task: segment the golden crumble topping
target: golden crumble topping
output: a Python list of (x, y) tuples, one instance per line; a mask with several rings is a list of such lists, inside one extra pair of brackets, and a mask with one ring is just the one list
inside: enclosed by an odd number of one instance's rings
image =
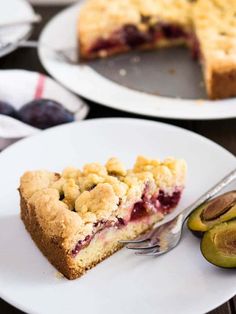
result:
[[(181, 186), (181, 182), (184, 182), (185, 174), (187, 172), (182, 170), (186, 167), (185, 161), (181, 160), (176, 160), (173, 158), (167, 158), (162, 162), (155, 160), (148, 159), (142, 156), (139, 156), (134, 166), (134, 171), (138, 176), (142, 175), (148, 176), (152, 176), (156, 183), (157, 187), (167, 188), (170, 186), (170, 182), (173, 182), (177, 180), (177, 185)], [(180, 175), (183, 173), (183, 176)]]
[(63, 187), (66, 182), (66, 178), (64, 178), (63, 176), (61, 177), (57, 180), (51, 183), (51, 188), (53, 188), (57, 190), (58, 190), (59, 194), (62, 195), (63, 195)]
[(96, 216), (96, 220), (106, 220), (111, 217), (113, 212), (117, 210), (119, 202), (119, 198), (116, 194), (111, 184), (105, 183), (100, 183), (95, 188), (90, 191), (84, 191), (76, 200), (75, 205), (75, 209), (81, 217), (88, 212), (92, 213)]
[(21, 188), (26, 198), (30, 198), (34, 193), (41, 189), (49, 187), (49, 186), (54, 184), (60, 176), (57, 175), (59, 174), (51, 173), (50, 173), (46, 171), (39, 171), (35, 172), (26, 172), (22, 178), (21, 179)]
[(139, 173), (137, 172), (142, 172), (149, 171), (155, 167), (158, 167), (160, 164), (161, 163), (157, 160), (152, 160), (142, 156), (138, 156), (138, 157), (134, 166), (134, 172)]
[(100, 176), (96, 175), (98, 174), (93, 174), (91, 173), (86, 176), (82, 175), (84, 176), (79, 177), (78, 181), (81, 189), (81, 191), (90, 190), (95, 186), (100, 183), (104, 182), (104, 177)]
[(116, 195), (120, 198), (122, 198), (127, 194), (128, 186), (123, 182), (117, 178), (113, 176), (108, 176), (105, 178), (105, 182), (112, 186), (113, 189)]
[(208, 67), (215, 67), (219, 70), (225, 71), (226, 69), (236, 65), (236, 1), (234, 0), (229, 1), (221, 0), (198, 0), (193, 7), (193, 18), (195, 29), (200, 45), (202, 53), (205, 62)]
[(191, 10), (190, 12), (191, 5), (188, 0), (111, 0), (88, 0), (82, 7), (80, 13), (78, 27), (81, 36), (80, 36), (83, 41), (83, 45), (89, 45), (96, 39), (99, 37), (108, 38), (111, 33), (126, 24), (131, 24), (136, 25), (139, 29), (143, 30), (147, 27), (143, 22), (143, 16), (151, 17), (153, 23), (160, 21), (171, 22), (180, 24), (184, 27), (188, 28), (191, 23), (190, 16)]
[(68, 205), (69, 209), (73, 210), (75, 205), (75, 202), (78, 198), (80, 194), (80, 190), (78, 185), (76, 183), (74, 179), (69, 179), (64, 183), (63, 188), (64, 197), (63, 202), (64, 202)]
[(108, 173), (112, 175), (113, 174), (119, 176), (125, 176), (127, 172), (123, 163), (117, 158), (111, 158), (107, 161), (106, 166)]
[(73, 167), (68, 167), (64, 169), (62, 175), (63, 178), (70, 179), (70, 178), (75, 180), (79, 179), (78, 178), (81, 174), (80, 170), (77, 169)]
[[(162, 162), (157, 160), (153, 160), (140, 156), (137, 159), (133, 169), (126, 170), (124, 166), (117, 158), (110, 158), (104, 166), (98, 163), (92, 163), (85, 165), (82, 171), (76, 168), (66, 168), (61, 175), (45, 171), (26, 172), (21, 179), (20, 189), (23, 196), (32, 206), (39, 207), (37, 213), (41, 216), (42, 228), (45, 216), (52, 226), (51, 233), (59, 216), (61, 225), (56, 228), (61, 228), (67, 232), (72, 228), (73, 232), (77, 232), (79, 238), (92, 231), (94, 222), (105, 221), (116, 221), (118, 217), (126, 219), (130, 213), (128, 209), (132, 207), (134, 203), (141, 201), (144, 191), (148, 188), (148, 192), (150, 196), (162, 189), (171, 193), (177, 188), (182, 189), (184, 185), (186, 172), (186, 163), (182, 160), (177, 160), (170, 157)], [(73, 226), (68, 227), (65, 222), (69, 220), (74, 221)]]
[(92, 163), (85, 165), (83, 169), (82, 175), (86, 176), (90, 174), (95, 174), (102, 177), (107, 175), (107, 171), (106, 167), (98, 163)]

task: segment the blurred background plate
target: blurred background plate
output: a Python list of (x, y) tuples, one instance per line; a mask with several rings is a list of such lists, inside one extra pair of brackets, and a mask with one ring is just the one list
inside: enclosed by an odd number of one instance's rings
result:
[(48, 23), (41, 35), (40, 40), (42, 44), (39, 49), (39, 55), (42, 63), (47, 71), (55, 78), (72, 91), (98, 103), (117, 109), (135, 113), (157, 117), (179, 119), (223, 119), (236, 117), (236, 99), (230, 99), (219, 101), (211, 101), (207, 100), (200, 66), (191, 57), (190, 53), (186, 48), (180, 47), (147, 52), (133, 52), (102, 60), (97, 60), (84, 64), (73, 65), (57, 60), (53, 52), (47, 46), (58, 49), (74, 48), (78, 46), (76, 27), (81, 2), (68, 8), (60, 13)]
[[(31, 5), (27, 1), (23, 0), (0, 0), (0, 19), (1, 23), (7, 23), (13, 21), (23, 20), (31, 17), (34, 15), (34, 11)], [(0, 48), (2, 44), (9, 43), (9, 45), (3, 49), (0, 50), (0, 57), (4, 56), (13, 51), (17, 48), (17, 44), (21, 41), (25, 40), (29, 37), (33, 27), (29, 24), (24, 25), (20, 25), (8, 27), (0, 28)]]

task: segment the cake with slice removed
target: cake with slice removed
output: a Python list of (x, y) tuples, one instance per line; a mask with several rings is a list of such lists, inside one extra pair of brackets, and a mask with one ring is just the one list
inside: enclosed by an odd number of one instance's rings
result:
[(87, 59), (102, 58), (119, 53), (135, 49), (152, 49), (162, 47), (180, 45), (187, 45), (192, 49), (194, 57), (199, 59), (202, 64), (207, 94), (210, 99), (222, 99), (236, 96), (236, 2), (235, 0), (228, 1), (222, 0), (122, 0), (87, 0), (83, 5), (80, 11), (77, 29), (79, 47), (79, 54), (81, 59)]
[(21, 217), (32, 238), (42, 252), (55, 267), (65, 276), (69, 279), (78, 278), (95, 265), (122, 247), (119, 241), (133, 239), (148, 230), (158, 221), (173, 210), (178, 204), (185, 184), (186, 170), (186, 161), (168, 158), (162, 162), (142, 157), (138, 157), (134, 166), (131, 170), (127, 170), (117, 158), (111, 158), (104, 166), (98, 163), (93, 163), (85, 165), (82, 170), (71, 168), (65, 169), (61, 174), (45, 171), (26, 172), (21, 178), (19, 190), (21, 199)]
[(78, 38), (80, 46), (80, 57), (84, 59), (92, 59), (98, 57), (104, 57), (136, 48), (143, 49), (167, 46), (186, 43), (186, 42), (191, 31), (190, 2), (186, 0), (105, 0), (88, 0), (82, 7), (79, 15), (78, 28)]

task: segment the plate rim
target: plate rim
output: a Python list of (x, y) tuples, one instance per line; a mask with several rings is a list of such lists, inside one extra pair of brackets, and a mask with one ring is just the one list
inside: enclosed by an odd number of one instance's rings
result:
[[(116, 92), (121, 94), (122, 92), (131, 97), (130, 101), (124, 100), (125, 105), (118, 104), (111, 98), (105, 100), (103, 96), (89, 92), (77, 87), (72, 86), (67, 80), (60, 78), (53, 65), (51, 65), (49, 58), (45, 55), (43, 45), (39, 45), (37, 50), (39, 58), (43, 66), (53, 78), (75, 93), (78, 94), (87, 99), (94, 102), (107, 107), (122, 111), (145, 116), (168, 119), (185, 120), (222, 120), (236, 118), (236, 108), (228, 113), (221, 109), (219, 113), (210, 109), (210, 114), (205, 112), (191, 113), (191, 108), (186, 115), (186, 109), (177, 110), (174, 111), (173, 108), (169, 108), (166, 113), (160, 110), (160, 102), (163, 111), (163, 109), (167, 103), (172, 106), (177, 106), (183, 104), (191, 106), (195, 110), (199, 107), (203, 108), (204, 104), (210, 106), (214, 106), (214, 103), (219, 104), (223, 106), (227, 103), (232, 103), (232, 107), (236, 98), (231, 98), (222, 100), (212, 101), (208, 99), (204, 100), (196, 100), (165, 97), (149, 94), (141, 91), (137, 91), (121, 85), (100, 75), (90, 67), (86, 65), (82, 67), (89, 69), (90, 73), (90, 79), (93, 75), (93, 79), (104, 84), (110, 85)], [(45, 25), (39, 37), (39, 44), (45, 41), (44, 36), (51, 28), (54, 23), (70, 12), (74, 12), (76, 8), (79, 11), (82, 2), (73, 4), (59, 12)], [(149, 106), (149, 110), (133, 108), (129, 105), (132, 101), (136, 101), (138, 97), (141, 98), (144, 103), (153, 102), (152, 107), (156, 106), (155, 110)], [(204, 103), (202, 106), (198, 105), (199, 101)]]
[(150, 120), (142, 118), (118, 117), (102, 117), (100, 118), (95, 118), (87, 119), (80, 121), (76, 121), (69, 123), (64, 124), (55, 126), (47, 129), (42, 132), (37, 133), (32, 135), (32, 136), (24, 138), (11, 145), (5, 149), (0, 153), (0, 163), (1, 161), (1, 156), (13, 148), (18, 145), (21, 145), (22, 142), (29, 141), (33, 138), (37, 137), (50, 132), (54, 132), (57, 129), (71, 127), (74, 125), (83, 123), (84, 124), (95, 123), (98, 121), (121, 121), (123, 120), (129, 122), (129, 121), (134, 122), (138, 122), (152, 124), (158, 124), (162, 126), (179, 130), (190, 134), (195, 137), (207, 142), (212, 145), (216, 145), (217, 147), (225, 152), (235, 159), (236, 159), (236, 156), (224, 147), (219, 144), (216, 142), (210, 139), (205, 136), (193, 131), (180, 126), (173, 125), (169, 123), (160, 121)]
[[(11, 155), (11, 149), (14, 149), (16, 147), (28, 142), (37, 140), (37, 136), (38, 137), (44, 136), (44, 133), (50, 133), (57, 132), (57, 129), (72, 128), (80, 128), (80, 123), (87, 124), (96, 124), (98, 120), (99, 123), (108, 122), (114, 122), (114, 121), (118, 123), (123, 121), (128, 123), (130, 122), (153, 125), (159, 125), (162, 127), (169, 129), (175, 129), (188, 134), (195, 137), (195, 138), (205, 142), (210, 145), (220, 149), (223, 153), (236, 160), (236, 158), (233, 154), (223, 147), (217, 143), (197, 133), (190, 130), (163, 122), (142, 119), (136, 118), (99, 118), (97, 119), (92, 119), (84, 120), (80, 122), (73, 122), (68, 124), (56, 126), (49, 129), (43, 132), (41, 132), (27, 138), (21, 140), (7, 148), (2, 152), (0, 154), (0, 164), (1, 162), (2, 156), (7, 155), (9, 152)], [(35, 312), (31, 309), (15, 301), (1, 290), (0, 293), (0, 297), (5, 301), (14, 307), (23, 311), (27, 313), (38, 313), (40, 312)], [(215, 308), (223, 304), (236, 295), (234, 294), (227, 299), (222, 301), (216, 302)], [(213, 310), (212, 306), (208, 306), (207, 311)], [(1, 209), (0, 211), (0, 218), (1, 216)]]

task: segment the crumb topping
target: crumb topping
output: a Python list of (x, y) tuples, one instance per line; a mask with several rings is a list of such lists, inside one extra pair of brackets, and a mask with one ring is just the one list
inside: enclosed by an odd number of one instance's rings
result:
[(77, 180), (80, 175), (81, 175), (81, 171), (73, 167), (68, 167), (64, 169), (62, 173), (62, 177), (66, 179), (73, 179)]
[(117, 158), (111, 158), (107, 161), (106, 166), (106, 168), (108, 172), (110, 175), (121, 176), (125, 176), (127, 172), (123, 163)]
[[(61, 175), (45, 171), (26, 172), (21, 179), (20, 190), (23, 196), (32, 206), (37, 207), (37, 213), (41, 217), (42, 225), (45, 218), (50, 222), (47, 226), (53, 234), (53, 228), (62, 228), (61, 232), (72, 233), (78, 235), (77, 240), (92, 232), (94, 224), (98, 222), (105, 221), (116, 222), (118, 218), (126, 219), (130, 212), (134, 203), (141, 201), (144, 190), (148, 187), (148, 193), (152, 195), (160, 189), (172, 192), (177, 188), (183, 188), (185, 180), (186, 170), (186, 163), (182, 160), (178, 160), (171, 158), (165, 159), (163, 162), (139, 156), (133, 168), (128, 170), (125, 167), (117, 158), (110, 158), (104, 166), (98, 163), (92, 163), (85, 165), (81, 171), (76, 168), (66, 168)], [(70, 226), (67, 225), (70, 220)], [(56, 223), (60, 219), (60, 223)]]
[(159, 21), (164, 22), (177, 23), (188, 29), (191, 23), (190, 16), (191, 3), (187, 0), (111, 0), (88, 0), (82, 7), (80, 13), (78, 27), (84, 45), (89, 44), (102, 35), (104, 39), (109, 37), (111, 33), (126, 24), (131, 24), (136, 26), (141, 30), (145, 30), (146, 26), (143, 21), (143, 17), (148, 17), (150, 22), (154, 24)]
[(90, 190), (98, 184), (104, 182), (104, 177), (97, 175), (98, 174), (89, 173), (87, 176), (83, 175), (78, 178), (79, 185), (82, 192), (83, 191)]
[(95, 188), (90, 191), (84, 191), (77, 199), (75, 203), (75, 209), (83, 219), (83, 215), (89, 212), (95, 215), (97, 220), (106, 220), (117, 210), (119, 202), (119, 198), (116, 194), (111, 184), (105, 183), (100, 183)]
[(80, 190), (78, 185), (76, 183), (74, 179), (70, 179), (66, 180), (63, 186), (63, 190), (64, 196), (63, 202), (65, 202), (68, 206), (70, 210), (73, 210), (75, 206), (75, 202), (78, 198), (80, 194)]
[(85, 165), (83, 169), (82, 175), (87, 176), (89, 174), (95, 174), (102, 177), (107, 175), (107, 171), (106, 167), (98, 163), (92, 163)]
[(236, 1), (214, 0), (198, 0), (193, 7), (193, 19), (196, 32), (200, 45), (202, 53), (204, 57), (204, 61), (207, 62), (207, 66), (212, 68), (216, 66), (218, 70), (226, 71), (228, 67), (232, 67), (232, 64), (236, 65)]

